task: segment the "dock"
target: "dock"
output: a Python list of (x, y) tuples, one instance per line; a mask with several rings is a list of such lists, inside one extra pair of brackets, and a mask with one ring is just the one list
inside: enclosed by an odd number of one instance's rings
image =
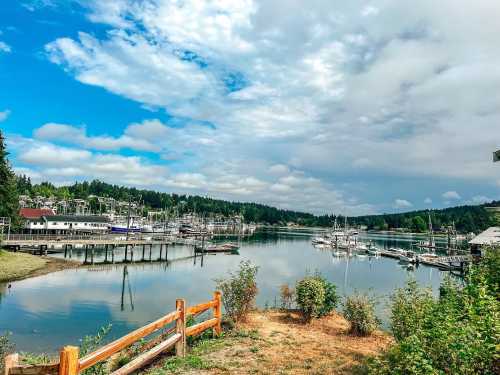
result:
[(153, 246), (160, 246), (160, 255), (158, 261), (163, 260), (163, 253), (165, 249), (165, 260), (168, 255), (168, 245), (177, 244), (197, 246), (198, 240), (191, 238), (174, 238), (170, 236), (134, 236), (100, 235), (77, 236), (73, 235), (10, 235), (8, 239), (3, 241), (3, 246), (7, 249), (29, 253), (35, 255), (45, 256), (49, 254), (60, 254), (64, 253), (64, 258), (72, 258), (73, 250), (78, 249), (84, 250), (85, 254), (84, 264), (94, 264), (94, 253), (96, 248), (100, 248), (104, 249), (104, 263), (115, 263), (115, 249), (119, 247), (125, 247), (125, 256), (123, 262), (134, 262), (134, 252), (142, 252), (141, 261), (152, 261), (152, 250)]

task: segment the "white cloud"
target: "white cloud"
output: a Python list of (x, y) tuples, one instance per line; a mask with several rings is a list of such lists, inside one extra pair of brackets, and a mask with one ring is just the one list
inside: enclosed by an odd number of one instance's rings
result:
[(0, 122), (5, 121), (9, 116), (11, 112), (10, 110), (3, 110), (5, 111), (0, 111)]
[(428, 197), (424, 199), (424, 203), (427, 204), (432, 204), (432, 202), (433, 202), (431, 198)]
[(473, 196), (471, 200), (467, 201), (468, 204), (477, 205), (487, 203), (493, 201), (493, 199), (483, 195), (475, 195), (477, 196)]
[(378, 8), (371, 5), (367, 5), (362, 9), (361, 14), (364, 18), (365, 17), (373, 15), (377, 15), (379, 13), (379, 9)]
[(461, 198), (461, 196), (455, 191), (448, 191), (442, 194), (442, 198), (448, 200), (460, 200)]
[[(98, 150), (127, 148), (140, 149), (151, 147), (166, 160), (184, 163), (177, 172), (204, 175), (209, 182), (205, 188), (225, 194), (239, 193), (252, 194), (257, 200), (280, 201), (288, 194), (268, 196), (264, 188), (244, 188), (231, 179), (252, 177), (265, 182), (269, 192), (296, 186), (278, 179), (300, 170), (322, 186), (322, 196), (290, 204), (307, 208), (309, 202), (327, 210), (348, 207), (342, 183), (351, 179), (354, 168), (363, 169), (362, 185), (369, 186), (367, 174), (385, 177), (374, 188), (385, 189), (388, 180), (393, 188), (405, 189), (404, 178), (419, 178), (423, 190), (437, 178), (459, 182), (494, 185), (498, 178), (488, 150), (494, 149), (500, 136), (498, 103), (500, 99), (500, 53), (497, 47), (500, 25), (492, 15), (500, 13), (500, 2), (484, 1), (480, 5), (462, 0), (443, 0), (437, 8), (433, 0), (423, 0), (413, 5), (410, 13), (405, 2), (373, 2), (359, 1), (337, 4), (322, 0), (309, 4), (306, 15), (300, 2), (288, 2), (284, 13), (282, 1), (235, 0), (200, 3), (192, 0), (182, 2), (114, 0), (86, 2), (89, 20), (106, 24), (109, 30), (103, 37), (81, 32), (77, 38), (59, 38), (45, 46), (49, 58), (83, 83), (100, 87), (151, 108), (163, 108), (174, 116), (209, 122), (214, 128), (189, 124), (180, 130), (152, 120), (130, 125), (119, 135), (94, 137), (80, 131), (77, 146)], [(175, 173), (167, 178), (172, 183), (202, 186), (201, 182), (175, 178)], [(228, 81), (237, 82), (241, 89), (231, 92)], [(449, 23), (449, 19), (463, 17), (465, 13), (467, 22)], [(275, 169), (275, 165), (288, 166), (288, 171)], [(362, 188), (358, 187), (352, 195), (363, 194)], [(338, 198), (329, 203), (330, 192)], [(214, 172), (213, 166), (220, 166), (221, 172)], [(361, 202), (354, 208), (366, 207)]]
[(396, 198), (393, 204), (393, 207), (397, 209), (402, 209), (409, 208), (413, 206), (413, 204), (407, 200), (398, 198), (397, 200)]
[(0, 52), (9, 53), (10, 53), (12, 49), (11, 48), (8, 44), (2, 41), (0, 41)]

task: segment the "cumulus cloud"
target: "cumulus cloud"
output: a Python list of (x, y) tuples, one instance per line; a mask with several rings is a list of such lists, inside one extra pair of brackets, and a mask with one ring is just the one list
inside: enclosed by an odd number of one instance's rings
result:
[(6, 53), (10, 53), (11, 51), (11, 47), (6, 43), (2, 41), (0, 41), (0, 52)]
[[(149, 149), (159, 153), (167, 161), (183, 161), (186, 169), (167, 177), (169, 185), (200, 186), (204, 180), (206, 190), (229, 194), (242, 193), (259, 200), (278, 201), (287, 189), (297, 190), (298, 186), (277, 178), (291, 175), (300, 179), (319, 195), (299, 204), (338, 210), (351, 207), (341, 182), (351, 181), (352, 169), (385, 177), (384, 182), (371, 188), (386, 188), (388, 178), (393, 188), (405, 189), (403, 180), (407, 177), (430, 183), (437, 178), (494, 185), (498, 178), (488, 150), (493, 150), (500, 135), (499, 120), (500, 53), (497, 47), (500, 24), (489, 20), (500, 11), (500, 3), (491, 1), (474, 2), (443, 0), (437, 8), (433, 0), (423, 0), (413, 5), (411, 13), (403, 2), (373, 2), (357, 1), (341, 4), (321, 0), (310, 3), (306, 16), (301, 3), (287, 3), (287, 12), (276, 11), (283, 8), (283, 1), (236, 0), (199, 3), (193, 0), (178, 2), (160, 1), (109, 0), (84, 2), (89, 20), (107, 25), (108, 30), (103, 36), (81, 30), (78, 36), (57, 38), (44, 46), (48, 58), (82, 83), (100, 87), (149, 107), (166, 109), (170, 114), (215, 127), (189, 125), (179, 130), (152, 120), (128, 125), (120, 136), (89, 136), (84, 128), (78, 127), (72, 145), (96, 150)], [(266, 184), (244, 188), (237, 182), (250, 176)], [(351, 195), (362, 194), (368, 179), (359, 173), (360, 184)], [(447, 21), (465, 15), (467, 22), (456, 24)], [(365, 203), (354, 203), (355, 210), (374, 207)], [(42, 133), (40, 140), (53, 141), (57, 139)], [(297, 177), (296, 170), (307, 172), (307, 177)], [(452, 196), (443, 199), (458, 200)]]
[(424, 203), (427, 204), (432, 204), (432, 202), (433, 202), (431, 198), (428, 197), (424, 199)]
[(467, 203), (475, 205), (478, 205), (486, 203), (493, 201), (493, 199), (489, 197), (482, 195), (475, 195), (477, 196), (473, 196)]
[(448, 200), (460, 200), (461, 198), (461, 196), (455, 191), (447, 191), (442, 194), (442, 198)]
[(398, 198), (397, 200), (396, 198), (393, 204), (393, 207), (397, 209), (402, 209), (409, 208), (413, 206), (413, 204), (407, 200)]
[(0, 111), (0, 122), (5, 121), (9, 116), (11, 112), (10, 110), (3, 110), (5, 111)]

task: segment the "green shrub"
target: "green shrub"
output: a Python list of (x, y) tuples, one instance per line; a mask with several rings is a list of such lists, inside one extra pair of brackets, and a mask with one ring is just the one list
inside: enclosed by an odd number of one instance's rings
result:
[(337, 307), (339, 302), (339, 298), (336, 291), (336, 286), (325, 278), (320, 274), (316, 274), (316, 278), (322, 282), (325, 293), (325, 299), (322, 307), (319, 312), (319, 316), (325, 316), (329, 314)]
[(13, 345), (11, 344), (7, 335), (0, 335), (0, 374), (3, 374), (4, 370), (4, 362), (5, 356), (11, 353), (13, 349)]
[(372, 361), (368, 366), (370, 373), (379, 374), (457, 374), (472, 375), (500, 373), (500, 304), (498, 292), (498, 270), (494, 265), (498, 265), (500, 252), (486, 254), (485, 262), (471, 267), (463, 285), (446, 278), (441, 285), (439, 298), (435, 298), (427, 291), (417, 287), (415, 281), (410, 281), (405, 289), (398, 289), (392, 298), (392, 309), (391, 326), (397, 343), (380, 357)]
[(222, 301), (227, 315), (235, 322), (237, 322), (245, 319), (248, 313), (253, 307), (258, 290), (257, 288), (256, 277), (258, 270), (258, 266), (253, 266), (250, 261), (242, 261), (239, 266), (239, 269), (235, 272), (229, 272), (229, 276), (224, 279), (216, 279), (216, 288), (222, 292)]
[[(109, 333), (111, 329), (111, 323), (110, 325), (100, 328), (96, 335), (88, 335), (84, 337), (80, 346), (80, 358), (96, 350), (102, 346), (104, 340)], [(108, 372), (106, 368), (107, 362), (101, 362), (97, 364), (82, 372), (82, 374), (87, 375), (102, 375)]]
[(313, 317), (319, 317), (325, 303), (325, 290), (323, 282), (318, 277), (312, 276), (308, 276), (296, 283), (296, 302), (303, 314), (305, 320), (309, 322)]
[(360, 294), (356, 292), (352, 295), (345, 298), (343, 312), (345, 318), (350, 322), (350, 333), (355, 335), (364, 336), (369, 335), (378, 328), (379, 322), (375, 314), (374, 308), (375, 306), (375, 301), (366, 294)]

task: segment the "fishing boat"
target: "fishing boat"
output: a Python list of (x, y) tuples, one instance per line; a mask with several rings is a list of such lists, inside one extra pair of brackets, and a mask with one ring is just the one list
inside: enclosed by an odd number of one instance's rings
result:
[(143, 228), (140, 225), (134, 224), (127, 225), (127, 223), (115, 223), (111, 225), (111, 233), (128, 233), (126, 232), (133, 233), (141, 233)]

